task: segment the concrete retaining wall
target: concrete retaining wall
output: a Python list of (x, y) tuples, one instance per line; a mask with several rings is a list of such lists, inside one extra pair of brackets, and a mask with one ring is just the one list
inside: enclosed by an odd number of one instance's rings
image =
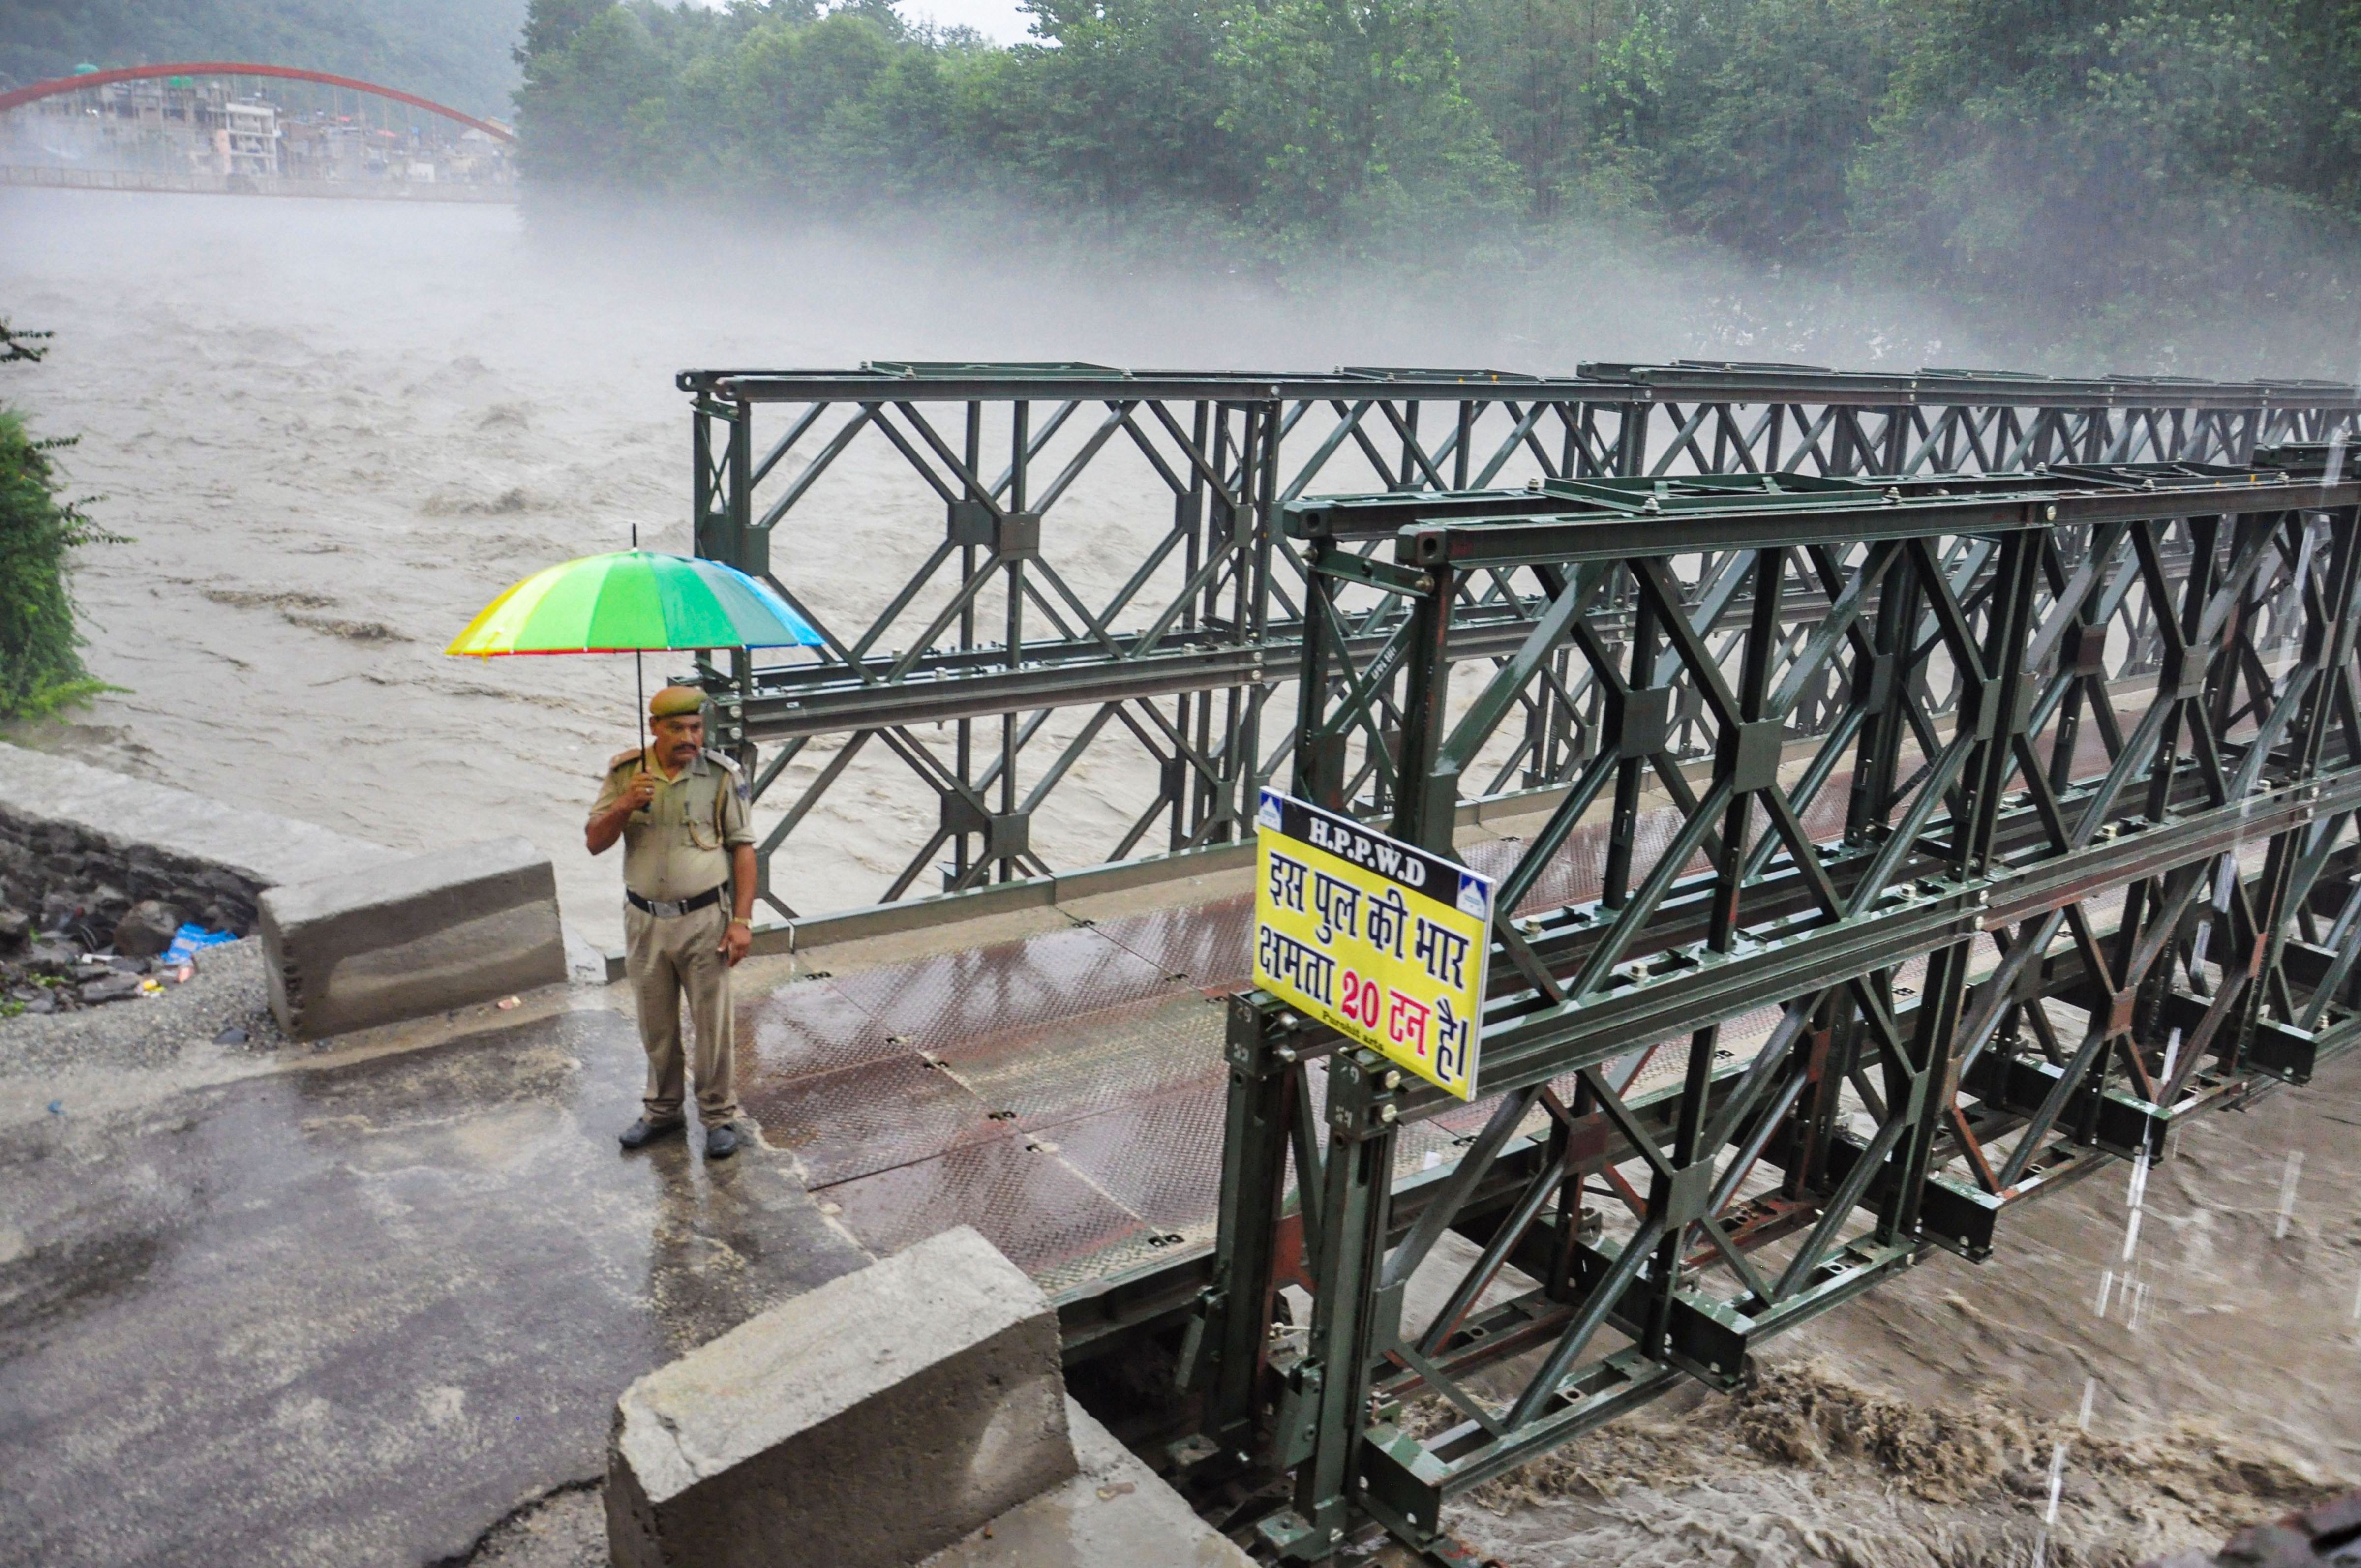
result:
[(567, 960), (550, 861), (524, 839), (509, 837), (268, 890), (259, 900), (259, 915), (271, 1006), (282, 1028), (295, 1039), (315, 1038), (470, 1005), (567, 979)]
[(61, 758), (0, 742), (0, 903), (38, 916), (49, 894), (113, 888), (126, 905), (143, 898), (164, 898), (195, 919), (217, 912), (218, 924), (246, 935), (255, 927), (257, 897), (264, 887), (361, 870), (399, 861), (396, 851), (306, 823), (240, 807)]
[(958, 1227), (786, 1302), (633, 1384), (618, 1404), (606, 1497), (611, 1559), (618, 1568), (905, 1568), (1074, 1475), (1055, 1311), (1038, 1288), (972, 1229)]

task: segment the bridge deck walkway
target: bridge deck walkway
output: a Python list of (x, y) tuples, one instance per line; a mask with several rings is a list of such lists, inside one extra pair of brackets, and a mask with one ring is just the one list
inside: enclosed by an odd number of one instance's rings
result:
[[(771, 1145), (800, 1158), (807, 1185), (866, 1246), (889, 1252), (958, 1223), (972, 1223), (1052, 1293), (1213, 1241), (1224, 1113), (1224, 998), (1250, 978), (1251, 873), (1241, 870), (1160, 893), (1150, 888), (1068, 906), (1060, 927), (995, 943), (835, 971), (827, 948), (804, 956), (811, 968), (741, 1008), (741, 1097)], [(1605, 824), (1578, 828), (1525, 904), (1530, 910), (1597, 895), (1605, 852)], [(1489, 1113), (1483, 1105), (1417, 1124), (1403, 1133), (1397, 1158), (1411, 1170), (1441, 1163)], [(1462, 830), (1461, 855), (1478, 871), (1505, 872), (1542, 817)], [(1643, 819), (1635, 877), (1668, 845), (1679, 819), (1668, 809)], [(1817, 836), (1838, 832), (1845, 798), (1841, 779), (1824, 791), (1806, 821)], [(1685, 1047), (1655, 1052), (1637, 1087), (1680, 1077)], [(1730, 1046), (1768, 1030), (1768, 1011), (1724, 1031)]]

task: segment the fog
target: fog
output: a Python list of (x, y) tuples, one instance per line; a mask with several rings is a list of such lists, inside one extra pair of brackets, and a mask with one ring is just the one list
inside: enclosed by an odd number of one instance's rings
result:
[[(63, 457), (73, 487), (130, 545), (84, 550), (76, 581), (93, 673), (124, 689), (17, 740), (412, 850), (519, 832), (554, 856), (566, 917), (596, 941), (620, 938), (614, 869), (584, 855), (578, 828), (599, 763), (631, 739), (631, 663), (609, 658), (460, 663), (439, 651), (475, 609), (512, 579), (556, 560), (627, 544), (688, 549), (687, 409), (672, 378), (683, 367), (850, 367), (866, 359), (1082, 360), (1120, 366), (1319, 370), (1343, 364), (1471, 365), (1569, 373), (1579, 361), (1700, 355), (1905, 366), (1973, 356), (1922, 306), (1758, 280), (1696, 259), (1671, 269), (1604, 243), (1540, 280), (1347, 274), (1278, 286), (1206, 256), (1163, 262), (1111, 241), (1103, 254), (1005, 232), (985, 244), (910, 225), (890, 239), (773, 221), (735, 229), (669, 214), (536, 213), (495, 206), (16, 191), (0, 193), (0, 312), (55, 335), (50, 357), (0, 384), (46, 433), (82, 437)], [(777, 543), (777, 566), (822, 614), (856, 619), (939, 538), (940, 507), (882, 446), (854, 451)], [(931, 804), (882, 778), (850, 790), (797, 839), (813, 849), (790, 870), (804, 910), (871, 900)], [(1162, 503), (1115, 489), (1076, 495), (1059, 525), (1107, 524), (1095, 569), (1121, 579), (1130, 528)], [(1079, 804), (1078, 828), (1127, 818), (1139, 798), (1118, 773)], [(830, 525), (860, 525), (859, 549)]]
[[(554, 857), (567, 920), (596, 942), (620, 940), (616, 870), (584, 854), (578, 827), (602, 762), (631, 740), (632, 667), (622, 658), (455, 662), (439, 651), (475, 609), (510, 582), (551, 562), (627, 544), (689, 549), (688, 406), (672, 378), (684, 367), (849, 367), (867, 359), (1078, 360), (1139, 368), (1325, 370), (1340, 365), (1459, 366), (1570, 374), (1581, 361), (1730, 357), (1877, 368), (1997, 363), (2065, 369), (1964, 329), (1939, 302), (1748, 269), (1697, 247), (1646, 247), (1574, 230), (1542, 261), (1305, 265), (1277, 280), (1202, 246), (1006, 214), (897, 221), (857, 232), (774, 217), (729, 222), (676, 212), (21, 191), (0, 192), (0, 313), (56, 335), (49, 360), (0, 382), (45, 433), (81, 435), (64, 464), (98, 521), (137, 543), (83, 550), (77, 579), (93, 673), (122, 689), (17, 740), (412, 850), (520, 833)], [(940, 540), (941, 502), (882, 441), (863, 439), (774, 538), (774, 567), (833, 627), (860, 628)], [(880, 747), (862, 758), (791, 841), (775, 883), (803, 913), (873, 902), (934, 828), (934, 797)], [(1118, 442), (1054, 513), (1044, 552), (1085, 596), (1112, 594), (1170, 519), (1162, 484)], [(1109, 853), (1152, 790), (1151, 760), (1115, 729), (1069, 778), (1035, 829), (1037, 848), (1069, 865)], [(770, 817), (834, 754), (819, 741), (767, 798)], [(2276, 352), (2252, 323), (2235, 332), (2253, 359)], [(1323, 488), (1373, 488), (1345, 462)], [(1088, 718), (1081, 709), (1052, 720), (1051, 741)]]

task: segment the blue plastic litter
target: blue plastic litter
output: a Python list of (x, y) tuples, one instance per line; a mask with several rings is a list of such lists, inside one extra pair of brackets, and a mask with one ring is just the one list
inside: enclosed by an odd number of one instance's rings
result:
[(225, 930), (210, 932), (196, 924), (184, 924), (177, 928), (174, 939), (163, 956), (167, 964), (187, 961), (199, 949), (236, 940), (235, 934)]

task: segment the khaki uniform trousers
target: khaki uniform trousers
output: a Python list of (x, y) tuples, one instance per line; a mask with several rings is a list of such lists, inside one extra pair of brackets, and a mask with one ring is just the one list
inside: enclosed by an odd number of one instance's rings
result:
[(679, 1005), (682, 992), (686, 994), (695, 1043), (694, 1080), (701, 1118), (708, 1128), (734, 1119), (739, 1110), (734, 1089), (734, 1018), (729, 965), (719, 948), (731, 913), (727, 897), (707, 907), (680, 916), (657, 916), (626, 905), (627, 972), (634, 992), (640, 1029), (649, 1065), (643, 1113), (650, 1123), (660, 1124), (682, 1119), (685, 1057)]

